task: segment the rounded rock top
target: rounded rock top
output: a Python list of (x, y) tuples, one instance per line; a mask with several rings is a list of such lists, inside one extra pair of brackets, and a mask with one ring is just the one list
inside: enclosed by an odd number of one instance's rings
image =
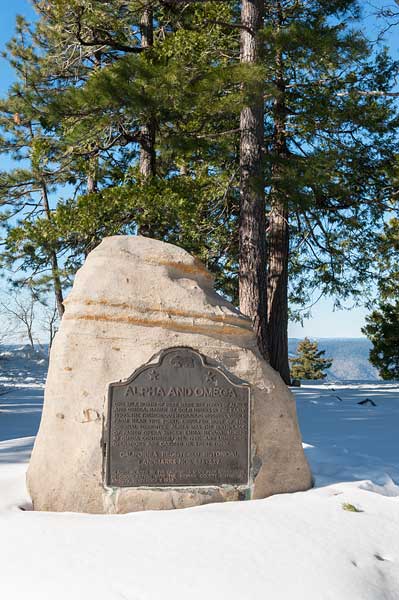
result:
[(113, 236), (104, 239), (88, 256), (83, 267), (77, 273), (72, 291), (65, 301), (66, 312), (63, 319), (85, 321), (94, 320), (143, 326), (152, 326), (181, 331), (195, 331), (206, 333), (217, 330), (228, 335), (252, 335), (251, 321), (239, 312), (234, 306), (214, 290), (214, 278), (200, 261), (183, 249), (168, 243), (140, 236)]

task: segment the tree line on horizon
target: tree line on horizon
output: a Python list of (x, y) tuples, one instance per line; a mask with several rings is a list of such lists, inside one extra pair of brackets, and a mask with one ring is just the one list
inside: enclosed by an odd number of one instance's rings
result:
[(37, 296), (53, 296), (61, 320), (64, 293), (86, 256), (106, 235), (140, 234), (180, 245), (203, 261), (216, 277), (216, 288), (252, 319), (260, 351), (287, 383), (291, 380), (288, 356), (288, 320), (305, 318), (316, 294), (333, 296), (337, 307), (349, 300), (373, 300), (373, 284), (380, 287), (388, 300), (397, 292), (392, 278), (389, 290), (386, 276), (395, 272), (399, 230), (397, 192), (398, 162), (398, 116), (395, 87), (399, 67), (385, 48), (366, 39), (359, 2), (352, 0), (254, 0), (205, 2), (200, 0), (32, 0), (38, 17), (31, 23), (19, 16), (6, 55), (15, 73), (15, 82), (0, 103), (0, 153), (13, 159), (10, 167), (0, 172), (3, 235), (1, 265), (12, 272), (13, 284), (29, 288)]

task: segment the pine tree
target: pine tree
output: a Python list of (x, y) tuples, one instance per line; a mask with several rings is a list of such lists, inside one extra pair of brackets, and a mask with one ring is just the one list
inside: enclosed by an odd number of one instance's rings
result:
[(373, 345), (369, 355), (370, 362), (377, 368), (382, 379), (387, 380), (399, 380), (399, 301), (393, 302), (381, 302), (377, 310), (374, 310), (370, 315), (366, 317), (366, 326), (362, 328), (362, 332), (369, 338)]
[[(369, 353), (369, 360), (377, 368), (383, 380), (399, 380), (399, 303), (398, 299), (399, 293), (399, 219), (395, 217), (386, 222), (380, 238), (377, 254), (379, 271), (375, 281), (378, 287), (378, 305), (366, 318), (366, 324), (362, 329), (362, 333), (366, 335), (372, 343), (372, 347)], [(396, 206), (393, 200), (392, 207)]]
[[(263, 352), (267, 319), (269, 359), (285, 380), (289, 381), (287, 339), (288, 303), (294, 316), (307, 305), (315, 289), (339, 300), (360, 294), (374, 276), (379, 232), (383, 226), (397, 168), (395, 160), (397, 122), (390, 90), (397, 68), (384, 51), (377, 53), (353, 25), (359, 3), (354, 0), (297, 2), (293, 0), (229, 2), (162, 2), (82, 0), (34, 0), (40, 17), (31, 35), (39, 50), (40, 66), (26, 91), (43, 99), (35, 115), (46, 135), (57, 140), (60, 155), (69, 159), (69, 178), (76, 183), (76, 193), (53, 210), (51, 228), (38, 212), (19, 224), (11, 221), (6, 250), (11, 257), (17, 240), (31, 241), (32, 254), (50, 242), (65, 253), (74, 269), (105, 234), (142, 232), (183, 246), (201, 258), (216, 273), (218, 285), (236, 304), (242, 291), (242, 310), (253, 318)], [(242, 28), (240, 9), (258, 9), (254, 27)], [(256, 51), (249, 61), (240, 61), (240, 36), (242, 53), (246, 44)], [(251, 114), (258, 119), (240, 130), (240, 116)], [(143, 151), (143, 139), (148, 138), (147, 155)], [(258, 116), (264, 112), (263, 132)], [(155, 161), (157, 168), (142, 170)], [(261, 7), (265, 26), (261, 28)]]
[(374, 55), (372, 48), (362, 33), (353, 27), (359, 9), (357, 1), (328, 2), (324, 1), (299, 2), (274, 0), (266, 3), (265, 66), (267, 71), (266, 108), (266, 181), (271, 181), (267, 198), (268, 242), (268, 315), (269, 350), (271, 365), (288, 381), (288, 301), (292, 317), (313, 301), (313, 291), (334, 297), (338, 307), (342, 299), (362, 294), (369, 280), (375, 276), (375, 258), (379, 231), (383, 226), (393, 184), (391, 173), (395, 169), (396, 117), (392, 99), (389, 94), (397, 67), (383, 51)]
[(307, 337), (302, 341), (298, 343), (297, 350), (297, 356), (291, 360), (291, 375), (293, 379), (308, 380), (318, 380), (325, 379), (326, 375), (325, 371), (331, 367), (332, 363), (331, 359), (324, 358), (325, 351), (318, 349), (318, 343), (310, 341)]
[(398, 218), (392, 218), (385, 225), (378, 250), (379, 275), (376, 279), (379, 297), (378, 306), (366, 318), (366, 324), (361, 331), (369, 338), (373, 346), (369, 353), (369, 360), (377, 368), (383, 380), (399, 380), (399, 303), (397, 299), (399, 292), (399, 222)]
[[(229, 218), (233, 243), (224, 249), (231, 272), (223, 275), (232, 281), (240, 264), (241, 309), (254, 319), (255, 329), (264, 334), (267, 319), (270, 363), (289, 381), (287, 331), (289, 298), (293, 313), (304, 306), (315, 288), (338, 299), (361, 294), (372, 273), (372, 259), (376, 246), (376, 226), (383, 223), (391, 183), (390, 172), (394, 148), (395, 121), (389, 91), (396, 68), (382, 51), (376, 58), (362, 33), (350, 27), (358, 7), (357, 1), (297, 3), (291, 0), (264, 2), (265, 26), (262, 49), (254, 45), (261, 22), (256, 2), (242, 3), (244, 19), (247, 11), (257, 20), (256, 27), (243, 28), (235, 11), (220, 13), (226, 3), (195, 3), (180, 14), (177, 2), (168, 7), (168, 34), (161, 42), (155, 30), (151, 61), (143, 61), (139, 51), (125, 54), (111, 46), (112, 64), (59, 103), (64, 112), (70, 103), (70, 113), (89, 115), (83, 133), (96, 136), (99, 109), (106, 116), (106, 128), (126, 117), (124, 136), (111, 138), (117, 149), (124, 145), (124, 156), (140, 135), (140, 130), (125, 132), (139, 113), (149, 122), (155, 117), (157, 124), (157, 170), (160, 177), (169, 178), (176, 175), (179, 161), (193, 177), (200, 166), (216, 177), (228, 168), (233, 174), (228, 192), (234, 198), (235, 188), (234, 165), (241, 158), (241, 183), (240, 234), (235, 233), (237, 210), (233, 201)], [(245, 100), (251, 99), (251, 105), (232, 102), (238, 80), (225, 75), (230, 71), (221, 69), (221, 55), (230, 53), (232, 63), (239, 60), (233, 37), (234, 28), (255, 53), (240, 74)], [(234, 150), (237, 136), (222, 136), (237, 127), (238, 115), (261, 114), (255, 107), (261, 81), (264, 88), (266, 135), (261, 130), (242, 128), (240, 157)], [(99, 17), (75, 11), (71, 24), (88, 31), (85, 44), (98, 41), (95, 24)], [(109, 19), (107, 39), (113, 41), (132, 25), (132, 12), (126, 11), (125, 28)], [(256, 210), (265, 189), (266, 194), (267, 260), (265, 250), (263, 215)], [(74, 122), (70, 135), (82, 144), (82, 118)], [(252, 174), (249, 180), (244, 148), (251, 139)], [(158, 228), (146, 223), (143, 230), (157, 236)], [(161, 32), (160, 13), (156, 13), (153, 21)], [(138, 95), (132, 81), (143, 87), (145, 94)], [(263, 152), (258, 152), (261, 136), (265, 140)], [(267, 261), (267, 300), (264, 279)], [(263, 158), (263, 171), (256, 173)], [(90, 116), (93, 105), (98, 111)]]
[[(154, 18), (153, 44), (143, 43), (143, 2), (123, 4), (116, 0), (105, 7), (103, 2), (40, 2), (36, 2), (41, 18), (33, 30), (27, 30), (14, 42), (12, 50), (30, 71), (21, 88), (26, 95), (35, 95), (45, 100), (37, 108), (35, 116), (69, 159), (70, 179), (76, 181), (76, 196), (54, 207), (51, 229), (40, 213), (35, 212), (17, 225), (12, 223), (6, 239), (6, 259), (21, 255), (18, 250), (29, 246), (35, 255), (45, 243), (61, 246), (69, 264), (76, 269), (85, 255), (107, 235), (118, 233), (145, 233), (182, 245), (199, 256), (218, 276), (219, 284), (233, 296), (237, 293), (230, 284), (229, 247), (237, 241), (231, 230), (236, 217), (229, 205), (235, 201), (230, 169), (222, 168), (233, 159), (227, 155), (223, 136), (218, 141), (218, 135), (233, 114), (238, 115), (240, 103), (231, 92), (232, 78), (239, 98), (239, 86), (225, 48), (235, 44), (235, 31), (222, 32), (211, 20), (228, 14), (219, 3), (207, 3), (206, 7), (189, 11), (178, 6), (168, 9), (151, 2)], [(141, 142), (143, 130), (155, 120), (157, 128), (157, 173), (142, 166), (151, 162), (145, 159)], [(33, 63), (26, 54), (26, 43), (39, 47), (40, 64)], [(205, 13), (210, 20), (208, 30), (201, 27)], [(209, 95), (219, 96), (219, 102), (209, 103)], [(86, 175), (87, 187), (82, 186), (81, 172)], [(148, 156), (156, 156), (152, 142)], [(222, 89), (227, 81), (229, 94)]]
[[(49, 197), (54, 185), (66, 183), (70, 175), (56, 137), (47, 132), (41, 109), (42, 101), (35, 88), (35, 72), (38, 66), (39, 60), (33, 46), (25, 42), (28, 27), (23, 18), (17, 18), (17, 37), (23, 41), (18, 42), (16, 37), (9, 45), (10, 62), (17, 72), (19, 79), (12, 87), (7, 98), (0, 102), (0, 151), (11, 155), (15, 166), (7, 172), (0, 172), (0, 202), (5, 210), (2, 221), (7, 225), (7, 219), (15, 221), (16, 217), (26, 219), (26, 213), (34, 219), (40, 215), (47, 230), (52, 229), (53, 221)], [(59, 317), (62, 318), (64, 312), (62, 271), (58, 260), (59, 244), (43, 237), (42, 244), (36, 245), (31, 237), (18, 237), (19, 223), (9, 226), (2, 258), (3, 265), (10, 267), (17, 263), (24, 276), (13, 282), (31, 288), (52, 288)]]

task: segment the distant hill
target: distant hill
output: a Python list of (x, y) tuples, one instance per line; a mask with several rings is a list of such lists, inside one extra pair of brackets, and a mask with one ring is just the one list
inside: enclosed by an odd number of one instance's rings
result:
[[(317, 340), (320, 349), (327, 351), (325, 356), (333, 360), (333, 366), (328, 370), (327, 380), (365, 380), (370, 381), (379, 379), (378, 372), (370, 363), (368, 359), (371, 346), (370, 340), (364, 338), (311, 338)], [(293, 357), (296, 353), (296, 348), (301, 339), (295, 338), (289, 338), (289, 355)]]

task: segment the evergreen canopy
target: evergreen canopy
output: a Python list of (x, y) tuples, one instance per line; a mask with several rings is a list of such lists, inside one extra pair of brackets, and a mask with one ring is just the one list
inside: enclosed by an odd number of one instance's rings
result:
[[(258, 308), (267, 315), (270, 362), (288, 380), (287, 317), (302, 318), (315, 294), (332, 296), (337, 304), (350, 297), (360, 298), (380, 274), (379, 249), (388, 214), (397, 215), (396, 187), (398, 176), (398, 117), (392, 89), (399, 69), (386, 50), (369, 43), (360, 25), (360, 6), (358, 0), (263, 1), (263, 23), (256, 35), (262, 52), (254, 65), (240, 62), (241, 4), (232, 1), (192, 2), (125, 0), (33, 0), (39, 17), (31, 25), (20, 17), (7, 53), (18, 79), (0, 105), (0, 151), (20, 161), (0, 174), (0, 194), (5, 230), (2, 264), (21, 273), (17, 280), (47, 290), (51, 285), (62, 308), (62, 291), (90, 250), (106, 235), (137, 232), (177, 244), (199, 257), (216, 276), (217, 287), (238, 305), (240, 243), (247, 233), (240, 229), (240, 173), (244, 172), (240, 157), (241, 111), (263, 97), (264, 127), (259, 179), (252, 186), (262, 186), (268, 251), (265, 306)], [(140, 162), (146, 148), (154, 158), (150, 176), (144, 177)]]
[(382, 379), (387, 380), (399, 380), (399, 301), (389, 302), (380, 302), (379, 308), (366, 317), (366, 326), (362, 328), (362, 332), (369, 338), (373, 345), (369, 355), (370, 362), (377, 368)]

